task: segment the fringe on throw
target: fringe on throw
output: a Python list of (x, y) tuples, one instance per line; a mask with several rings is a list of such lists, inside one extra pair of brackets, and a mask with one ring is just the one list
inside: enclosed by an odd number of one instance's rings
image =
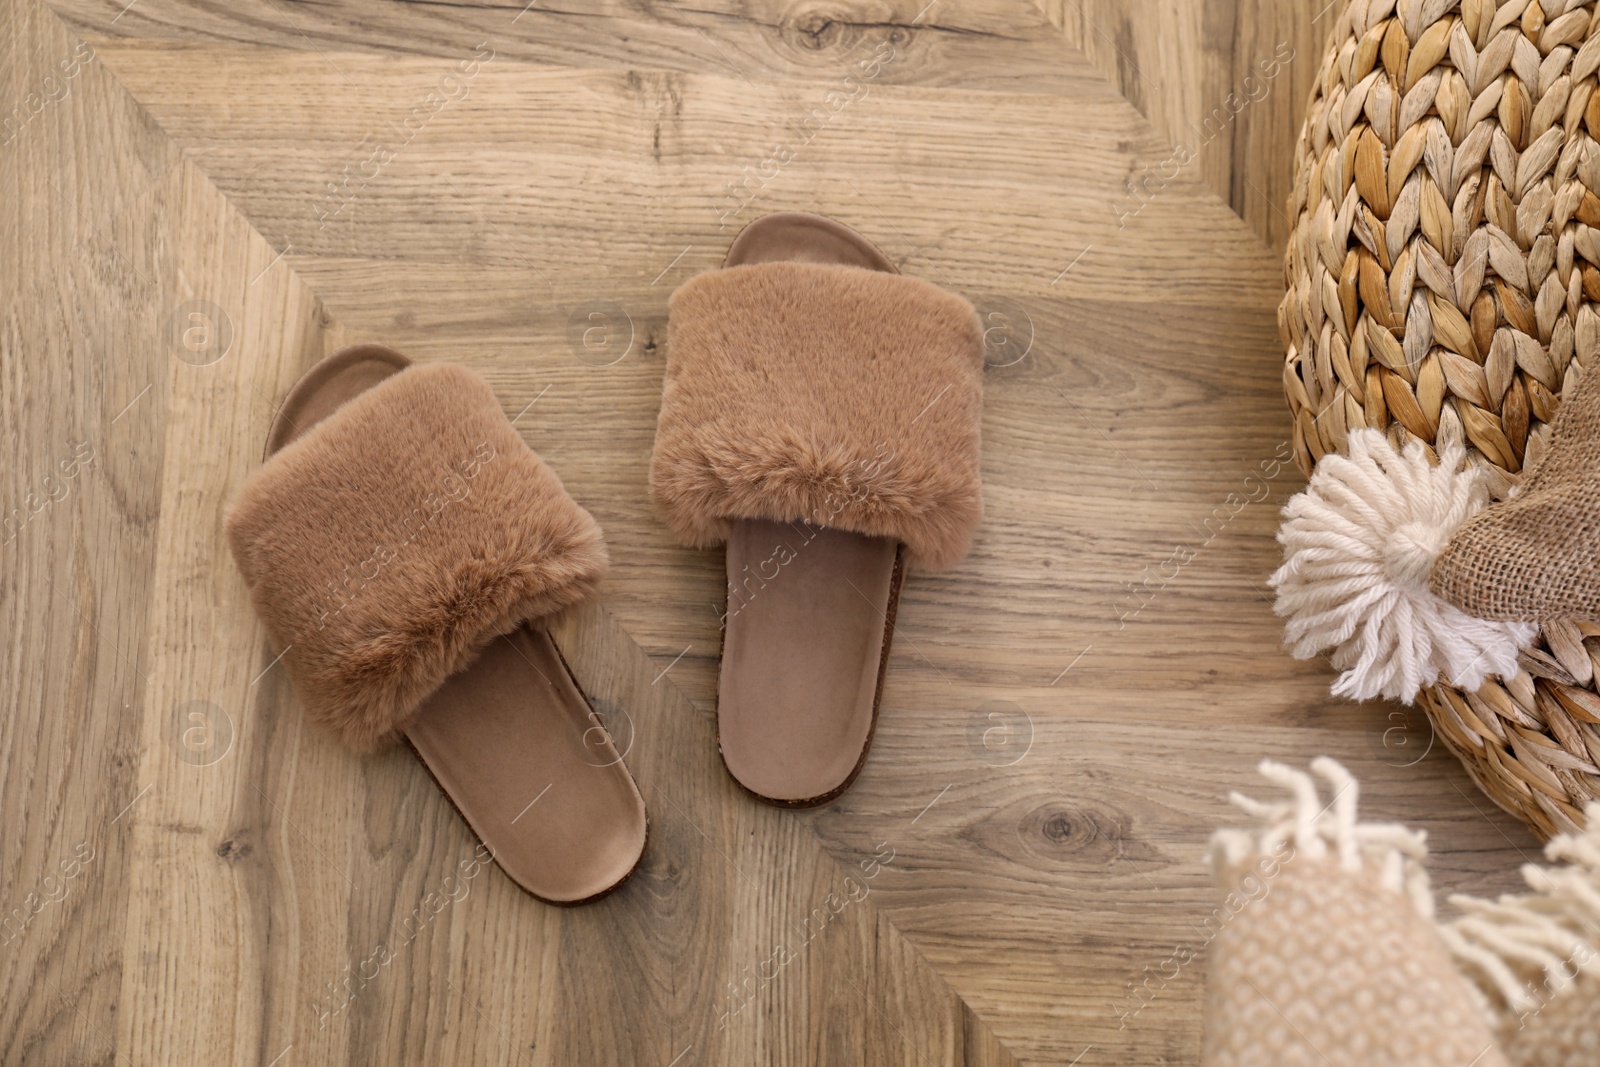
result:
[(1315, 859), (1335, 857), (1346, 871), (1371, 870), (1385, 887), (1403, 895), (1423, 918), (1433, 918), (1434, 902), (1429, 880), (1421, 861), (1427, 856), (1426, 834), (1394, 823), (1363, 823), (1358, 821), (1359, 786), (1353, 775), (1335, 760), (1321, 756), (1310, 764), (1312, 770), (1326, 785), (1330, 795), (1325, 801), (1314, 776), (1268, 759), (1259, 765), (1261, 775), (1289, 792), (1289, 798), (1276, 802), (1262, 802), (1235, 792), (1230, 795), (1231, 802), (1258, 821), (1253, 829), (1219, 829), (1212, 837), (1209, 858), (1214, 878), (1223, 885), (1227, 872), (1264, 855), (1281, 854), (1285, 845), (1292, 845), (1294, 856)]
[(1580, 974), (1600, 975), (1600, 803), (1588, 804), (1587, 831), (1555, 837), (1546, 847), (1546, 858), (1566, 865), (1550, 868), (1528, 863), (1521, 871), (1531, 893), (1502, 896), (1496, 901), (1457, 895), (1449, 899), (1464, 915), (1441, 927), (1441, 933), (1461, 970), (1484, 995), (1492, 1024), (1503, 1026), (1524, 1015), (1538, 1011), (1571, 988)]
[(1268, 854), (1282, 858), (1287, 845), (1296, 857), (1336, 859), (1346, 871), (1370, 871), (1385, 887), (1404, 897), (1421, 917), (1432, 922), (1492, 1027), (1502, 1028), (1540, 1010), (1572, 988), (1580, 975), (1600, 976), (1600, 801), (1587, 806), (1587, 831), (1555, 837), (1546, 847), (1546, 858), (1560, 866), (1525, 865), (1521, 872), (1531, 892), (1492, 900), (1454, 894), (1449, 900), (1462, 914), (1448, 922), (1435, 922), (1435, 901), (1423, 861), (1427, 857), (1426, 834), (1395, 823), (1365, 823), (1358, 820), (1359, 784), (1346, 768), (1331, 758), (1321, 756), (1310, 764), (1315, 776), (1269, 760), (1260, 763), (1260, 774), (1287, 792), (1286, 799), (1266, 803), (1234, 792), (1229, 799), (1256, 821), (1252, 828), (1219, 829), (1212, 837), (1208, 860), (1217, 883), (1225, 886), (1229, 874)]

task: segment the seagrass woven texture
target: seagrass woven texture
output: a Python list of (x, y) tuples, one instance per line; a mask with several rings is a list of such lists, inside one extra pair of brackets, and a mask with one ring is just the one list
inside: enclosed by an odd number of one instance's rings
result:
[[(1459, 441), (1502, 497), (1546, 451), (1555, 410), (1600, 349), (1600, 175), (1597, 4), (1572, 0), (1352, 0), (1335, 22), (1298, 142), (1280, 327), (1286, 350), (1284, 376), (1298, 464), (1307, 474), (1322, 455), (1343, 450), (1349, 431), (1365, 426), (1384, 430), (1397, 447), (1416, 437), (1431, 447)], [(1583, 826), (1582, 805), (1600, 794), (1600, 699), (1596, 691), (1600, 622), (1549, 621), (1515, 677), (1493, 679), (1471, 694), (1440, 684), (1420, 696), (1436, 730), (1490, 797), (1544, 835)]]

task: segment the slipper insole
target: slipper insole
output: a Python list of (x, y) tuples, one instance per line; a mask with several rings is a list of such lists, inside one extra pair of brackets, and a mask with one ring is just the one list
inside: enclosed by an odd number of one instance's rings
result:
[[(804, 524), (744, 520), (733, 523), (727, 542), (726, 568), (729, 593), (718, 699), (719, 746), (727, 769), (747, 790), (768, 801), (793, 806), (822, 803), (846, 789), (864, 764), (873, 734), (902, 570), (897, 564), (899, 544), (889, 539)], [(812, 262), (895, 272), (893, 264), (877, 249), (847, 226), (821, 216), (792, 212), (768, 215), (746, 226), (730, 247), (724, 266), (780, 261)]]
[(894, 541), (800, 523), (786, 524), (750, 520), (734, 524), (727, 543), (729, 594), (719, 696), (719, 741), (726, 767), (742, 785), (765, 798), (796, 804), (828, 795), (853, 777), (870, 741), (898, 547)]
[[(439, 785), (512, 880), (533, 895), (553, 903), (578, 903), (614, 888), (635, 867), (645, 845), (646, 821), (642, 799), (608, 733), (598, 722), (545, 629), (530, 622), (492, 642), (471, 665), (449, 678), (425, 701), (405, 729), (406, 737)], [(319, 363), (296, 384), (280, 409), (269, 436), (269, 455), (332, 413), (341, 404), (409, 365), (407, 358), (379, 345), (347, 349)]]

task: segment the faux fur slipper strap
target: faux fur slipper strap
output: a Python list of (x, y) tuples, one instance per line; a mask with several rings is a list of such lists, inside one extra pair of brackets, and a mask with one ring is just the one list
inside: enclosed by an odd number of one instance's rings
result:
[(983, 352), (981, 327), (970, 303), (916, 278), (858, 268), (797, 262), (776, 262), (735, 266), (702, 274), (675, 291), (670, 303), (668, 364), (650, 479), (653, 496), (678, 537), (699, 548), (723, 542), (734, 519), (798, 521), (900, 540), (913, 563), (930, 569), (952, 565), (965, 555), (981, 515), (979, 456)]
[(356, 750), (371, 750), (392, 739), (419, 705), (450, 675), (468, 665), (493, 637), (590, 595), (607, 565), (600, 529), (509, 424), (488, 384), (469, 370), (444, 364), (414, 365), (352, 399), (271, 458), (250, 477), (230, 509), (226, 524), (231, 547), (261, 616), (309, 716)]

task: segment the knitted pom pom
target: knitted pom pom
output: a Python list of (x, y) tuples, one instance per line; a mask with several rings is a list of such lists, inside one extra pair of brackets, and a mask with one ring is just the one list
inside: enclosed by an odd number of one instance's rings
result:
[(1286, 639), (1298, 659), (1310, 658), (1327, 649), (1340, 674), (1332, 693), (1362, 700), (1380, 696), (1411, 703), (1421, 688), (1441, 678), (1469, 691), (1479, 688), (1487, 676), (1515, 674), (1519, 651), (1532, 643), (1538, 630), (1533, 623), (1485, 621), (1469, 615), (1429, 591), (1431, 566), (1458, 525), (1488, 504), (1489, 491), (1479, 470), (1466, 465), (1461, 446), (1445, 446), (1435, 467), (1417, 440), (1398, 454), (1381, 432), (1364, 428), (1350, 433), (1348, 455), (1328, 454), (1317, 465), (1307, 488), (1289, 501), (1278, 536), (1285, 549), (1285, 562), (1269, 581), (1277, 591), (1276, 611), (1287, 618)]

